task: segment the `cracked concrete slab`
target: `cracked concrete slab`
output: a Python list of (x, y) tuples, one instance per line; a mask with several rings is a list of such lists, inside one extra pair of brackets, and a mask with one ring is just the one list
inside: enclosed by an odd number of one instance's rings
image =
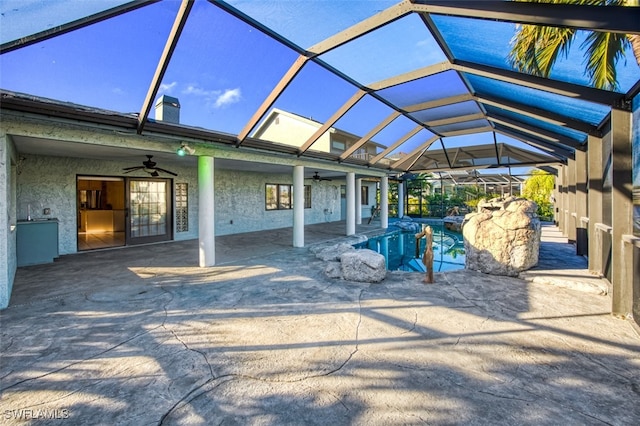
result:
[[(422, 273), (391, 272), (381, 284), (346, 282), (325, 277), (323, 263), (307, 249), (285, 248), (289, 230), (221, 240), (218, 248), (234, 247), (233, 256), (219, 252), (220, 266), (197, 268), (197, 242), (191, 241), (65, 256), (53, 264), (19, 269), (10, 307), (1, 312), (0, 415), (4, 424), (45, 423), (55, 416), (66, 424), (236, 424), (240, 425), (289, 424), (635, 424), (640, 416), (640, 338), (631, 323), (610, 316), (610, 296), (540, 282), (461, 271), (436, 274), (436, 284), (424, 285)], [(586, 266), (565, 241), (543, 243), (554, 255), (553, 264), (542, 262), (530, 275), (570, 276), (578, 281)], [(330, 236), (329, 223), (308, 239), (319, 244)], [(566, 257), (566, 270), (558, 268), (558, 254)], [(269, 251), (269, 242), (279, 239), (278, 250)]]

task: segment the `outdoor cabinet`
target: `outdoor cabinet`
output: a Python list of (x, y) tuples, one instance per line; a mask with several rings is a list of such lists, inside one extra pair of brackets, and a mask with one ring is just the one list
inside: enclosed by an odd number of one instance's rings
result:
[(23, 266), (40, 264), (53, 262), (58, 256), (58, 219), (50, 219), (48, 220), (22, 221), (17, 222), (17, 266)]

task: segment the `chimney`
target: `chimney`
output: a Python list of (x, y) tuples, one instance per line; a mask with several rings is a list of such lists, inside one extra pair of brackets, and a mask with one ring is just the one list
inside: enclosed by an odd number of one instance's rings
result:
[(165, 95), (163, 95), (157, 100), (155, 107), (155, 119), (158, 121), (163, 121), (169, 123), (176, 124), (180, 124), (180, 108), (179, 99)]

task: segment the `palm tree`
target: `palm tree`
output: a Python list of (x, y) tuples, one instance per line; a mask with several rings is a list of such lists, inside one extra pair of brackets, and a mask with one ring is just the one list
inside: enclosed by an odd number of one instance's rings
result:
[[(509, 54), (508, 61), (516, 70), (527, 73), (548, 78), (555, 62), (561, 54), (567, 56), (571, 44), (577, 33), (577, 29), (529, 25), (520, 25), (512, 41), (512, 48)], [(628, 46), (632, 47), (636, 60), (640, 67), (640, 36), (601, 32), (594, 31), (589, 33), (582, 45), (585, 52), (586, 72), (592, 85), (597, 88), (608, 90), (619, 90), (615, 66), (618, 61), (625, 56), (625, 50)], [(640, 0), (516, 0), (543, 3), (570, 3), (582, 5), (615, 6), (640, 6)]]

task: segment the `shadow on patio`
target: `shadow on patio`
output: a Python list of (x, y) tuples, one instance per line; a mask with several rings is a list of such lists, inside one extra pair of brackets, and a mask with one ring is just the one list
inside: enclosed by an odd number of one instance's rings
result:
[[(274, 238), (265, 242), (264, 235), (242, 235), (251, 246), (244, 260), (204, 269), (195, 267), (198, 246), (192, 241), (65, 256), (55, 264), (19, 269), (11, 306), (0, 314), (2, 322), (1, 411), (8, 424), (39, 415), (66, 414), (70, 424), (102, 423), (135, 424), (370, 424), (423, 423), (438, 424), (591, 423), (632, 424), (639, 416), (640, 376), (637, 363), (640, 340), (629, 323), (609, 316), (609, 297), (545, 284), (463, 271), (436, 274), (437, 285), (422, 285), (422, 274), (391, 272), (382, 284), (368, 284), (326, 279), (321, 263), (305, 249), (287, 248), (268, 250), (269, 243), (280, 247)], [(223, 243), (240, 251), (241, 240), (230, 238)]]

